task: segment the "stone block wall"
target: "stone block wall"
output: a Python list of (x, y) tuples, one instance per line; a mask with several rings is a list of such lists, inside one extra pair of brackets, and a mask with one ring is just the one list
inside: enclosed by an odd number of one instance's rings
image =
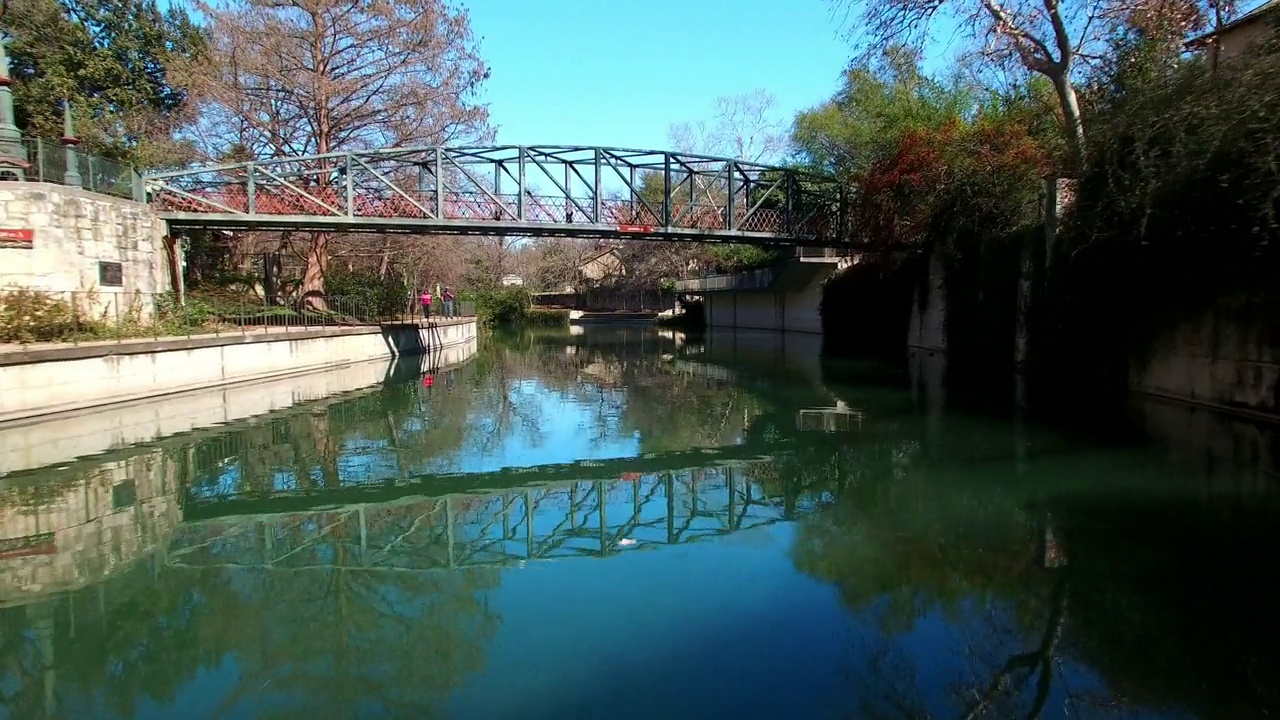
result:
[[(149, 312), (154, 294), (172, 291), (164, 237), (167, 229), (146, 204), (69, 187), (44, 183), (0, 182), (0, 229), (33, 231), (29, 248), (13, 242), (0, 243), (0, 289), (19, 287), (63, 294), (68, 301), (74, 298), (80, 308), (88, 306), (98, 313), (123, 313), (133, 306)], [(120, 286), (103, 287), (99, 280), (99, 262), (120, 263)]]

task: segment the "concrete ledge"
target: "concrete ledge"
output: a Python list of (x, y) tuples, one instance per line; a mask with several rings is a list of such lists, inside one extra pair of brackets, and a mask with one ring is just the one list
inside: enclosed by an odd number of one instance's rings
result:
[(350, 335), (378, 334), (390, 329), (395, 331), (411, 328), (440, 328), (457, 325), (475, 324), (475, 318), (455, 318), (444, 320), (432, 321), (429, 326), (422, 322), (389, 323), (380, 325), (305, 327), (293, 328), (261, 328), (239, 334), (230, 333), (158, 338), (141, 338), (112, 341), (97, 341), (82, 343), (40, 343), (27, 345), (0, 344), (0, 367), (38, 362), (52, 362), (100, 357), (150, 353), (213, 347)]
[(338, 327), (262, 332), (248, 334), (40, 347), (0, 353), (0, 423), (49, 415), (247, 381), (268, 379), (372, 359), (438, 353), (477, 340), (477, 324), (473, 318), (461, 318), (427, 324), (411, 322), (378, 326)]

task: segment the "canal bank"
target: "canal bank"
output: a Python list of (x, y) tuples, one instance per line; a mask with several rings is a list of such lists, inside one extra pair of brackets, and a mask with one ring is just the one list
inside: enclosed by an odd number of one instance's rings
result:
[(413, 323), (280, 330), (270, 329), (233, 334), (68, 345), (28, 346), (0, 353), (0, 423), (7, 422), (255, 380), (262, 380), (380, 358), (439, 354), (477, 341), (477, 324), (475, 318), (459, 318), (423, 324)]

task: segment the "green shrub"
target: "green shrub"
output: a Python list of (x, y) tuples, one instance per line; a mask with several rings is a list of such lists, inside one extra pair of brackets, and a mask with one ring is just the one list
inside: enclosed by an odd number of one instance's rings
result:
[(567, 325), (569, 321), (570, 311), (566, 309), (529, 308), (526, 312), (524, 323), (533, 326), (560, 326)]
[(777, 249), (750, 245), (731, 244), (713, 246), (710, 252), (715, 272), (731, 273), (769, 266), (782, 259), (783, 253)]
[(467, 294), (467, 298), (475, 302), (477, 315), (480, 322), (487, 327), (524, 325), (545, 326), (560, 326), (568, 324), (569, 310), (533, 308), (529, 293), (522, 288), (510, 288), (496, 291), (472, 291)]
[(167, 293), (157, 301), (157, 323), (168, 332), (178, 332), (215, 325), (220, 315), (210, 302), (198, 297), (189, 297), (185, 304), (179, 304), (175, 295)]
[(519, 324), (525, 322), (531, 308), (531, 301), (528, 292), (519, 287), (503, 290), (475, 293), (475, 299), (478, 319), (487, 326)]
[(51, 294), (29, 289), (14, 289), (0, 292), (0, 342), (13, 342), (22, 343), (56, 341), (72, 336), (77, 332), (77, 314), (69, 303)]
[(325, 279), (326, 297), (341, 298), (344, 306), (349, 304), (354, 308), (360, 308), (362, 314), (388, 316), (403, 312), (406, 308), (412, 293), (401, 277), (397, 276), (383, 277), (374, 272), (357, 270), (353, 271), (338, 270), (329, 272)]

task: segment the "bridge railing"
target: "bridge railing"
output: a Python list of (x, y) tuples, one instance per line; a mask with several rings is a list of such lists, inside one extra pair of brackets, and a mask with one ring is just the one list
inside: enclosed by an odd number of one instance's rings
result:
[(777, 267), (772, 266), (735, 273), (715, 275), (705, 277), (676, 281), (676, 292), (698, 294), (696, 293), (732, 290), (761, 290), (769, 288), (777, 278), (780, 271)]

